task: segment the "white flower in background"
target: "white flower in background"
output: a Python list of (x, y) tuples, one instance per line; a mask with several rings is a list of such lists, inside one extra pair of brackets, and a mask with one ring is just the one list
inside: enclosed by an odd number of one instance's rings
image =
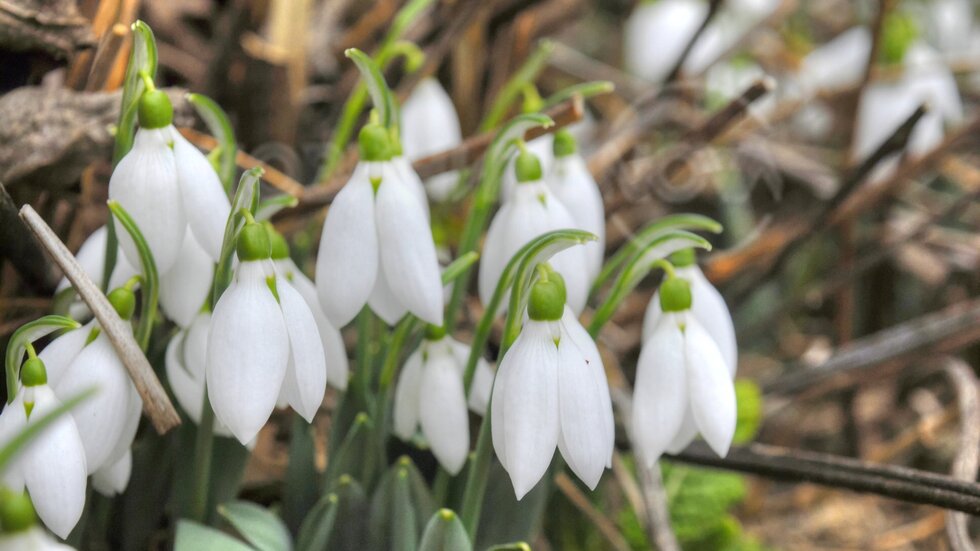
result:
[(306, 302), (315, 320), (324, 352), (327, 371), (327, 383), (340, 390), (346, 390), (349, 374), (349, 366), (345, 346), (340, 331), (334, 327), (326, 316), (320, 304), (315, 285), (299, 268), (289, 256), (288, 244), (282, 235), (267, 225), (271, 242), (272, 258), (278, 277), (284, 277)]
[(488, 404), (494, 374), (488, 363), (482, 358), (477, 362), (468, 399), (464, 398), (464, 372), (470, 351), (470, 347), (448, 336), (441, 330), (434, 330), (409, 357), (399, 376), (394, 399), (394, 433), (404, 440), (410, 440), (421, 425), (422, 432), (439, 462), (451, 474), (456, 475), (465, 463), (469, 450), (470, 440), (467, 408), (482, 416)]
[[(427, 78), (419, 82), (409, 97), (401, 107), (400, 113), (401, 117), (400, 134), (404, 156), (411, 161), (456, 147), (463, 141), (459, 118), (449, 95), (436, 78)], [(425, 182), (425, 189), (434, 201), (443, 201), (450, 197), (457, 186), (459, 175), (456, 170), (429, 177)]]
[[(5, 487), (14, 492), (22, 492), (26, 486), (38, 515), (44, 524), (59, 537), (66, 538), (80, 519), (86, 501), (86, 480), (88, 473), (85, 450), (73, 417), (69, 415), (61, 415), (24, 448), (0, 476)], [(24, 386), (12, 402), (5, 407), (0, 415), (0, 446), (6, 445), (18, 434), (33, 423), (60, 407), (61, 403), (47, 383), (47, 377), (43, 361), (35, 357), (26, 360), (20, 372)]]
[[(206, 381), (207, 343), (212, 318), (210, 312), (200, 312), (186, 329), (177, 333), (168, 344), (165, 355), (165, 366), (168, 382), (177, 402), (195, 424), (200, 424)], [(225, 424), (216, 419), (212, 429), (217, 436), (227, 437), (234, 436)]]
[[(110, 178), (109, 198), (117, 201), (132, 216), (150, 247), (160, 274), (166, 274), (177, 261), (187, 230), (214, 262), (218, 260), (226, 221), (230, 210), (230, 204), (218, 177), (207, 158), (176, 131), (172, 124), (172, 107), (165, 93), (151, 88), (141, 98), (139, 108), (140, 128), (137, 132), (132, 149), (121, 159)], [(117, 233), (124, 253), (132, 265), (139, 265), (138, 252), (128, 233), (117, 224)]]
[(855, 26), (841, 33), (812, 51), (804, 57), (798, 70), (796, 80), (803, 99), (809, 98), (821, 91), (831, 91), (844, 89), (857, 85), (861, 80), (866, 69), (871, 50), (872, 37), (869, 29), (863, 26)]
[(12, 533), (4, 533), (0, 534), (0, 551), (75, 551), (75, 548), (57, 541), (41, 528), (38, 526), (34, 526), (25, 530)]
[(594, 489), (606, 467), (610, 466), (614, 442), (614, 426), (610, 395), (602, 361), (595, 344), (570, 309), (564, 305), (565, 291), (560, 275), (543, 265), (539, 270), (540, 277), (531, 289), (527, 312), (529, 317), (513, 345), (502, 359), (493, 388), (491, 407), (492, 442), (497, 455), (511, 479), (517, 499), (521, 499), (540, 479), (547, 470), (557, 447), (572, 470), (588, 487)]
[[(479, 268), (478, 284), (480, 297), (484, 305), (488, 304), (507, 264), (515, 253), (528, 242), (549, 231), (579, 227), (568, 210), (555, 196), (541, 179), (541, 168), (536, 156), (528, 151), (522, 151), (519, 155), (515, 166), (518, 182), (514, 197), (504, 203), (494, 216), (489, 227)], [(588, 293), (589, 273), (586, 249), (579, 247), (573, 247), (559, 253), (552, 258), (551, 263), (565, 279), (569, 305), (577, 316), (584, 309)]]
[[(676, 269), (675, 274), (684, 279), (690, 284), (692, 303), (689, 313), (711, 337), (716, 344), (728, 369), (731, 379), (735, 377), (738, 361), (736, 335), (733, 320), (723, 297), (707, 279), (696, 263), (693, 249), (688, 249), (672, 254), (671, 260)], [(687, 447), (697, 437), (698, 431), (692, 412), (688, 409), (682, 426), (666, 450), (669, 453), (678, 453)], [(652, 336), (663, 316), (658, 290), (653, 296), (647, 308), (643, 323), (643, 340), (646, 341)]]
[(105, 466), (92, 474), (92, 482), (93, 488), (101, 494), (108, 497), (112, 497), (123, 493), (128, 485), (132, 470), (132, 454), (131, 450), (127, 449), (124, 455), (113, 463)]
[(662, 0), (658, 2), (639, 2), (627, 21), (624, 30), (624, 59), (625, 67), (629, 72), (652, 82), (661, 82), (666, 78), (687, 45), (708, 14), (708, 3), (703, 0)]
[(934, 0), (928, 4), (922, 6), (924, 13), (917, 14), (927, 21), (932, 41), (941, 52), (954, 58), (960, 58), (977, 54), (977, 34), (973, 25), (974, 4), (973, 0)]
[[(89, 235), (79, 249), (75, 256), (83, 270), (96, 285), (101, 285), (103, 278), (107, 245), (107, 226), (101, 226)], [(122, 285), (128, 280), (141, 272), (129, 263), (122, 251), (118, 248), (116, 262), (108, 288), (113, 289)], [(90, 316), (90, 312), (86, 304), (80, 300), (76, 300), (70, 305), (69, 312), (74, 319), (82, 319)], [(62, 277), (56, 289), (56, 295), (72, 285), (66, 277)]]
[(266, 228), (250, 220), (240, 233), (237, 250), (239, 261), (234, 280), (215, 305), (207, 341), (206, 388), (215, 414), (243, 444), (250, 442), (269, 418), (282, 391), (290, 406), (310, 422), (322, 402), (326, 383), (326, 367), (323, 348), (313, 315), (301, 296), (284, 278), (277, 275), (270, 259), (271, 249)]
[(555, 159), (553, 167), (546, 179), (549, 189), (568, 210), (577, 228), (593, 233), (598, 239), (585, 245), (589, 274), (588, 280), (590, 284), (600, 272), (604, 256), (605, 246), (605, 219), (603, 199), (598, 186), (588, 169), (584, 160), (578, 153), (575, 139), (569, 131), (563, 129), (556, 133), (554, 139), (554, 151)]
[(316, 285), (323, 310), (334, 327), (343, 327), (367, 304), (389, 324), (395, 324), (406, 310), (432, 325), (443, 325), (443, 289), (436, 253), (425, 206), (420, 204), (418, 186), (405, 175), (406, 161), (400, 169), (396, 160), (392, 158), (387, 130), (370, 123), (360, 132), (361, 159), (351, 178), (333, 201), (323, 227), (316, 267)]
[(638, 362), (633, 400), (632, 423), (633, 437), (640, 459), (651, 467), (674, 442), (683, 429), (685, 418), (690, 413), (695, 427), (718, 456), (726, 456), (734, 435), (737, 416), (735, 392), (730, 370), (716, 342), (691, 311), (693, 293), (690, 285), (685, 279), (669, 275), (660, 288), (659, 300), (663, 313), (649, 337), (645, 339)]
[(191, 324), (204, 304), (209, 298), (215, 266), (214, 261), (191, 234), (186, 232), (176, 262), (171, 269), (160, 277), (159, 299), (161, 308), (166, 315), (180, 327), (185, 328)]

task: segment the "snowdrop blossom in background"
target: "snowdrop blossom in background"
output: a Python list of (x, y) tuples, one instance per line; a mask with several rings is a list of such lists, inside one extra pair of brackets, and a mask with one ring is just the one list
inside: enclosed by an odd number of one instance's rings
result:
[(428, 221), (427, 209), (420, 197), (420, 185), (413, 182), (419, 178), (414, 173), (405, 178), (406, 160), (400, 169), (392, 157), (392, 147), (386, 129), (370, 123), (363, 128), (359, 137), (361, 158), (350, 179), (331, 204), (323, 227), (316, 267), (316, 285), (323, 310), (334, 327), (344, 327), (367, 303), (386, 323), (395, 324), (406, 311), (433, 325), (443, 325), (443, 289), (435, 247)]
[[(459, 118), (449, 95), (436, 78), (429, 77), (418, 83), (407, 100), (401, 106), (401, 117), (400, 134), (404, 156), (411, 161), (450, 149), (462, 143), (462, 134)], [(425, 183), (425, 189), (434, 201), (443, 201), (450, 197), (458, 182), (459, 175), (457, 171), (450, 171), (428, 178)]]
[(703, 0), (663, 0), (656, 2), (639, 2), (627, 21), (624, 30), (624, 63), (628, 71), (651, 82), (662, 82), (668, 75), (687, 44), (704, 20), (708, 12), (708, 3)]
[(546, 265), (539, 265), (539, 278), (530, 291), (526, 320), (518, 337), (501, 361), (493, 388), (491, 407), (492, 442), (498, 458), (511, 479), (517, 499), (521, 499), (545, 474), (557, 447), (573, 472), (591, 489), (595, 488), (605, 468), (611, 464), (614, 441), (614, 425), (610, 395), (602, 361), (594, 342), (565, 303), (566, 291), (561, 275)]
[(207, 339), (206, 388), (217, 419), (224, 423), (242, 444), (252, 441), (271, 414), (282, 392), (291, 407), (310, 422), (322, 401), (326, 383), (326, 367), (322, 345), (313, 315), (301, 296), (285, 279), (276, 275), (271, 260), (271, 248), (266, 227), (250, 220), (243, 229), (238, 240), (237, 252), (239, 261), (234, 280), (215, 305)]
[(349, 376), (349, 366), (344, 343), (340, 331), (334, 327), (326, 316), (319, 301), (315, 284), (303, 273), (289, 256), (289, 247), (284, 237), (270, 225), (266, 223), (271, 245), (272, 259), (278, 276), (283, 277), (303, 298), (314, 317), (323, 348), (327, 370), (327, 383), (340, 390), (346, 390)]
[(209, 296), (214, 272), (215, 262), (188, 231), (184, 236), (176, 262), (170, 270), (161, 276), (159, 298), (161, 310), (180, 327), (185, 328), (191, 324)]
[(92, 485), (94, 490), (107, 497), (112, 497), (123, 493), (128, 485), (132, 470), (132, 453), (130, 449), (127, 449), (123, 456), (113, 463), (104, 466), (92, 475)]
[(493, 380), (493, 371), (483, 358), (478, 361), (468, 398), (464, 397), (464, 371), (470, 352), (470, 347), (446, 335), (442, 329), (431, 328), (430, 334), (408, 358), (399, 376), (394, 397), (394, 432), (405, 441), (410, 440), (421, 425), (422, 432), (439, 462), (450, 474), (456, 475), (465, 463), (469, 450), (470, 441), (467, 408), (479, 415), (483, 415), (487, 407)]
[(641, 348), (634, 388), (632, 419), (633, 440), (640, 458), (650, 467), (680, 438), (687, 438), (682, 433), (689, 412), (695, 428), (719, 456), (726, 455), (733, 439), (737, 418), (735, 392), (730, 367), (714, 338), (702, 325), (691, 309), (694, 302), (692, 285), (680, 276), (668, 274), (657, 296), (662, 313)]
[[(95, 284), (101, 284), (103, 280), (107, 242), (107, 226), (101, 226), (89, 235), (78, 250), (75, 257), (85, 273)], [(122, 251), (118, 248), (115, 266), (107, 288), (113, 289), (122, 285), (128, 280), (140, 272), (129, 263)], [(91, 315), (87, 306), (80, 300), (76, 300), (71, 304), (69, 312), (74, 319), (84, 319)], [(56, 295), (72, 286), (66, 277), (62, 277), (56, 289)]]
[[(172, 124), (172, 107), (165, 93), (154, 89), (149, 82), (148, 91), (141, 97), (139, 112), (140, 128), (136, 133), (133, 149), (119, 161), (110, 179), (109, 198), (117, 201), (132, 216), (152, 251), (158, 270), (163, 277), (177, 263), (183, 244), (187, 230), (213, 261), (218, 260), (230, 204), (218, 177), (207, 158), (176, 131)], [(117, 223), (116, 227), (122, 249), (131, 265), (139, 266), (138, 252), (127, 232)]]
[[(514, 197), (510, 201), (505, 201), (490, 223), (479, 268), (478, 280), (479, 294), (483, 304), (488, 304), (508, 261), (523, 246), (533, 239), (549, 231), (579, 227), (566, 207), (559, 201), (542, 180), (541, 166), (536, 156), (525, 149), (518, 156), (515, 167), (518, 182)], [(584, 308), (588, 294), (589, 274), (587, 251), (582, 247), (572, 247), (555, 255), (551, 261), (552, 265), (564, 277), (569, 306), (577, 316)]]
[[(671, 260), (676, 269), (675, 274), (689, 282), (692, 301), (689, 313), (713, 339), (727, 366), (730, 376), (734, 379), (737, 369), (737, 344), (733, 320), (723, 297), (707, 279), (696, 263), (693, 248), (673, 253)], [(686, 448), (697, 437), (698, 431), (691, 409), (686, 412), (682, 426), (665, 451), (676, 454)], [(643, 322), (643, 338), (644, 342), (651, 337), (663, 318), (663, 314), (658, 290), (652, 298), (647, 308)]]
[[(14, 492), (28, 491), (38, 515), (47, 528), (62, 538), (66, 538), (78, 522), (82, 514), (86, 498), (86, 479), (89, 471), (86, 462), (86, 454), (81, 437), (72, 416), (63, 414), (41, 432), (17, 457), (2, 474), (2, 480), (7, 489)], [(43, 360), (32, 356), (22, 365), (21, 376), (24, 387), (17, 394), (13, 402), (7, 405), (0, 414), (0, 446), (6, 445), (18, 434), (37, 420), (61, 406), (61, 402), (47, 383), (47, 376)]]
[(569, 131), (563, 129), (556, 133), (554, 139), (554, 166), (546, 178), (549, 189), (567, 209), (578, 229), (584, 230), (596, 235), (598, 239), (585, 245), (590, 285), (601, 270), (605, 248), (605, 219), (603, 199), (597, 184), (589, 171), (585, 161), (577, 151), (577, 142)]

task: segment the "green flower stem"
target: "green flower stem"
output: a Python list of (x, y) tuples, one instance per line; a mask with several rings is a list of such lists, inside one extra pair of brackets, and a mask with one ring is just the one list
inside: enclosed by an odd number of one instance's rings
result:
[(197, 427), (194, 454), (194, 468), (193, 472), (191, 501), (187, 513), (190, 518), (199, 522), (206, 523), (208, 516), (207, 506), (209, 497), (208, 493), (213, 455), (214, 433), (214, 413), (209, 400), (205, 386), (200, 423)]

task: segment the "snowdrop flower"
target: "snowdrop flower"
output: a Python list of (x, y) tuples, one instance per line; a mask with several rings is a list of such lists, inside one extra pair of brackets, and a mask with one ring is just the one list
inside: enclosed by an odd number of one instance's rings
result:
[[(83, 270), (90, 279), (98, 285), (102, 284), (107, 246), (107, 226), (101, 226), (92, 233), (82, 244), (75, 256)], [(115, 266), (110, 279), (108, 288), (112, 289), (122, 285), (133, 276), (138, 275), (139, 271), (130, 264), (120, 249), (117, 253)], [(69, 308), (69, 312), (73, 318), (79, 319), (87, 317), (91, 314), (86, 304), (80, 300), (76, 300)], [(56, 294), (68, 289), (71, 285), (66, 277), (62, 277), (56, 289)]]
[[(462, 142), (462, 133), (459, 118), (449, 95), (436, 78), (426, 78), (419, 83), (401, 107), (401, 124), (399, 128), (405, 157), (411, 161), (455, 147)], [(459, 176), (456, 170), (431, 177), (425, 181), (425, 189), (434, 201), (443, 201), (450, 197), (457, 185)]]
[(691, 311), (692, 291), (690, 282), (670, 273), (660, 288), (659, 300), (663, 313), (651, 334), (644, 342), (638, 362), (633, 401), (632, 422), (633, 437), (639, 457), (650, 467), (682, 432), (686, 415), (690, 412), (696, 429), (719, 456), (726, 455), (733, 439), (737, 418), (735, 392), (730, 370), (716, 342)]
[[(519, 183), (512, 200), (506, 201), (495, 215), (489, 227), (480, 264), (478, 282), (480, 298), (484, 304), (488, 304), (506, 265), (518, 250), (533, 239), (549, 231), (579, 227), (572, 216), (541, 179), (542, 171), (536, 156), (525, 149), (519, 155), (514, 169)], [(583, 310), (587, 299), (589, 272), (586, 249), (579, 247), (572, 247), (554, 256), (551, 263), (564, 278), (570, 307), (576, 315)]]
[(614, 427), (610, 396), (602, 362), (595, 344), (565, 303), (565, 287), (561, 276), (546, 265), (540, 265), (538, 281), (531, 288), (527, 311), (528, 318), (517, 339), (501, 361), (493, 388), (491, 407), (492, 442), (497, 455), (511, 479), (517, 499), (521, 499), (547, 471), (556, 447), (573, 471), (587, 486), (594, 489), (604, 469), (610, 466), (614, 442)]
[(21, 492), (11, 492), (8, 488), (0, 489), (0, 525), (2, 529), (0, 533), (0, 551), (75, 551), (72, 547), (58, 542), (53, 538), (42, 528), (36, 524), (37, 514), (29, 496)]
[(627, 20), (624, 31), (624, 59), (626, 70), (650, 82), (661, 82), (666, 78), (687, 45), (708, 14), (708, 4), (703, 0), (663, 0), (656, 2), (640, 2)]
[(250, 220), (242, 230), (237, 245), (238, 265), (233, 282), (215, 305), (207, 339), (206, 388), (217, 419), (224, 423), (242, 444), (250, 442), (266, 422), (276, 405), (280, 392), (284, 392), (290, 406), (310, 422), (322, 401), (326, 383), (326, 368), (323, 349), (313, 315), (300, 294), (283, 278), (276, 274), (270, 259), (271, 251), (267, 231), (262, 225)]
[(394, 324), (406, 310), (432, 325), (443, 325), (443, 294), (438, 262), (426, 210), (420, 203), (416, 184), (406, 181), (405, 166), (393, 158), (387, 130), (375, 124), (367, 124), (359, 135), (361, 159), (349, 181), (333, 201), (324, 224), (316, 266), (316, 285), (323, 310), (334, 327), (346, 325), (368, 303), (388, 324)]
[(267, 223), (266, 227), (269, 234), (271, 244), (272, 258), (278, 276), (283, 277), (302, 297), (313, 315), (323, 348), (327, 370), (327, 383), (340, 390), (346, 390), (349, 374), (349, 366), (344, 343), (340, 332), (329, 321), (320, 304), (315, 285), (299, 268), (290, 257), (288, 245), (284, 237)]
[[(87, 468), (86, 455), (81, 438), (72, 415), (61, 415), (30, 442), (2, 474), (3, 485), (14, 492), (28, 491), (40, 519), (53, 533), (65, 539), (78, 522), (85, 505)], [(24, 386), (13, 401), (0, 414), (0, 445), (5, 445), (34, 422), (61, 406), (61, 402), (49, 386), (44, 363), (28, 348), (30, 356), (21, 369), (21, 379)]]
[(477, 364), (468, 399), (464, 398), (464, 372), (470, 352), (470, 347), (447, 336), (442, 328), (430, 327), (429, 333), (419, 348), (410, 355), (399, 376), (394, 399), (394, 432), (406, 442), (413, 437), (420, 425), (434, 455), (450, 474), (456, 475), (465, 463), (469, 450), (470, 441), (467, 408), (480, 415), (486, 411), (494, 375), (487, 362), (481, 358)]
[[(119, 202), (137, 223), (152, 252), (159, 272), (165, 275), (178, 260), (187, 230), (213, 261), (218, 261), (226, 221), (230, 210), (230, 204), (218, 177), (207, 158), (176, 131), (172, 124), (172, 107), (165, 93), (155, 89), (150, 78), (144, 78), (148, 88), (139, 101), (139, 127), (131, 151), (121, 159), (110, 178), (109, 197)], [(123, 250), (131, 265), (139, 265), (138, 251), (128, 234), (117, 224), (117, 232)]]
[(604, 256), (605, 244), (605, 224), (603, 199), (597, 184), (589, 171), (583, 158), (577, 152), (576, 140), (569, 131), (563, 129), (556, 133), (554, 139), (554, 150), (555, 160), (553, 168), (547, 178), (548, 188), (568, 210), (577, 228), (593, 233), (598, 239), (585, 245), (590, 284), (600, 272)]
[(843, 32), (806, 55), (801, 63), (796, 80), (804, 100), (821, 91), (844, 89), (857, 85), (861, 80), (866, 69), (871, 51), (872, 36), (868, 28), (861, 26), (855, 26)]
[[(130, 449), (138, 428), (142, 407), (142, 400), (119, 357), (104, 331), (94, 328), (85, 335), (86, 341), (92, 339), (90, 343), (84, 345), (65, 368), (58, 367), (50, 380), (55, 393), (59, 399), (65, 400), (94, 387), (99, 388), (99, 393), (72, 409), (71, 414), (83, 443), (89, 475), (118, 462)], [(128, 284), (111, 292), (107, 297), (124, 320), (130, 319), (135, 307), (135, 295)]]
[[(693, 249), (688, 249), (672, 254), (670, 260), (676, 269), (675, 274), (690, 283), (692, 302), (690, 314), (711, 337), (717, 346), (729, 371), (729, 375), (734, 379), (737, 369), (737, 344), (733, 320), (723, 297), (707, 279), (697, 264)], [(677, 453), (684, 450), (697, 437), (698, 431), (692, 412), (688, 409), (681, 429), (666, 449), (667, 453)], [(643, 341), (649, 340), (663, 317), (658, 290), (654, 295), (647, 308), (643, 323)]]
[(180, 327), (185, 328), (191, 324), (209, 296), (215, 267), (215, 263), (211, 256), (205, 251), (191, 233), (187, 232), (184, 236), (176, 261), (169, 271), (160, 276), (159, 300), (161, 308), (166, 315)]

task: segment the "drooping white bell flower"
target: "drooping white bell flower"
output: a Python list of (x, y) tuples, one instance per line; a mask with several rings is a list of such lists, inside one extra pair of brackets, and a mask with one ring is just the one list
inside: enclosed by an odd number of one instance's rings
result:
[(238, 241), (238, 265), (233, 282), (216, 303), (212, 317), (207, 345), (206, 388), (215, 414), (243, 444), (251, 441), (269, 418), (284, 387), (290, 405), (308, 420), (312, 419), (323, 398), (326, 381), (326, 369), (323, 349), (312, 313), (298, 292), (283, 278), (277, 276), (270, 259), (271, 249), (266, 229), (258, 223), (249, 222), (244, 227)]
[(132, 455), (131, 450), (127, 450), (124, 455), (113, 463), (104, 466), (93, 474), (92, 479), (93, 488), (101, 494), (107, 497), (112, 497), (123, 493), (128, 485), (132, 470)]
[(866, 69), (871, 51), (872, 36), (868, 28), (861, 26), (855, 26), (843, 32), (806, 55), (802, 61), (797, 74), (797, 83), (802, 99), (807, 99), (819, 92), (845, 89), (856, 85), (860, 82)]
[(661, 286), (659, 298), (663, 312), (651, 335), (644, 342), (638, 362), (633, 401), (632, 422), (633, 437), (639, 458), (650, 467), (674, 443), (682, 429), (689, 410), (696, 429), (719, 456), (726, 456), (734, 435), (737, 417), (735, 391), (730, 371), (716, 342), (691, 312), (692, 292), (690, 284), (680, 277), (669, 276)]
[(532, 287), (527, 310), (528, 317), (517, 339), (502, 359), (493, 388), (491, 407), (492, 442), (497, 455), (511, 479), (517, 499), (521, 499), (540, 479), (547, 470), (557, 447), (572, 470), (587, 486), (594, 489), (606, 467), (610, 466), (614, 442), (614, 426), (610, 395), (602, 361), (594, 342), (569, 308), (564, 305), (564, 288), (559, 274), (545, 269), (542, 276)]
[(652, 82), (661, 82), (666, 78), (689, 42), (708, 15), (708, 3), (703, 0), (662, 0), (658, 2), (640, 2), (627, 20), (624, 31), (624, 61), (626, 69), (633, 74)]
[(921, 15), (928, 17), (929, 24), (932, 41), (941, 52), (954, 58), (977, 52), (976, 48), (971, 48), (971, 42), (975, 34), (973, 22), (974, 4), (971, 0), (935, 0), (929, 4)]
[[(518, 156), (516, 171), (519, 183), (512, 200), (504, 202), (500, 209), (494, 216), (489, 227), (479, 268), (478, 283), (480, 298), (484, 304), (488, 304), (507, 264), (518, 250), (533, 239), (549, 231), (580, 227), (566, 208), (555, 196), (541, 179), (541, 168), (536, 157), (528, 151), (522, 151)], [(584, 309), (588, 293), (589, 279), (589, 270), (586, 250), (581, 247), (573, 247), (559, 253), (552, 258), (551, 263), (565, 279), (569, 306), (576, 315)]]
[[(694, 250), (688, 249), (676, 253), (670, 257), (676, 269), (675, 274), (690, 283), (692, 302), (689, 313), (712, 338), (723, 358), (732, 379), (736, 376), (738, 362), (736, 337), (733, 320), (723, 297), (707, 279), (695, 262)], [(681, 428), (666, 449), (667, 453), (677, 453), (686, 448), (697, 436), (698, 432), (692, 411), (688, 408)], [(647, 308), (643, 323), (643, 341), (647, 341), (652, 335), (663, 317), (658, 291), (653, 296)]]
[(555, 134), (554, 143), (555, 162), (547, 178), (548, 187), (568, 210), (577, 228), (593, 233), (598, 239), (584, 246), (587, 258), (590, 284), (600, 272), (604, 256), (605, 244), (605, 220), (603, 199), (597, 184), (589, 171), (583, 158), (577, 152), (576, 140), (568, 130), (560, 130)]
[[(66, 538), (80, 519), (85, 504), (87, 474), (86, 455), (81, 438), (71, 415), (60, 415), (18, 454), (2, 474), (3, 483), (10, 491), (21, 492), (26, 486), (39, 517), (48, 528), (61, 538)], [(0, 414), (0, 446), (5, 445), (33, 423), (59, 408), (63, 405), (48, 385), (43, 361), (33, 356), (25, 362), (21, 371), (21, 376), (24, 386), (14, 399)]]
[[(109, 197), (117, 201), (133, 218), (148, 244), (160, 273), (167, 273), (177, 260), (187, 229), (214, 261), (218, 260), (226, 221), (230, 210), (230, 204), (218, 177), (207, 158), (176, 131), (172, 124), (172, 107), (165, 93), (151, 87), (141, 97), (139, 109), (140, 128), (136, 134), (133, 147), (119, 162), (110, 178)], [(131, 264), (139, 265), (138, 251), (129, 235), (117, 224), (117, 231), (122, 249)]]
[(191, 324), (209, 296), (214, 272), (215, 263), (197, 241), (192, 232), (186, 232), (176, 261), (169, 271), (160, 276), (159, 300), (162, 311), (180, 327), (185, 328)]
[(470, 350), (468, 346), (436, 330), (409, 356), (397, 382), (394, 401), (394, 432), (404, 440), (410, 440), (421, 425), (422, 432), (439, 462), (451, 474), (456, 475), (465, 463), (469, 450), (470, 439), (467, 407), (481, 416), (486, 410), (493, 379), (493, 373), (488, 363), (481, 358), (474, 373), (468, 399), (464, 397), (464, 373)]
[[(462, 142), (462, 133), (459, 118), (449, 95), (435, 78), (429, 77), (418, 83), (410, 96), (403, 104), (400, 111), (401, 118), (400, 135), (405, 157), (411, 161), (456, 147)], [(434, 201), (444, 201), (454, 192), (458, 182), (459, 175), (457, 171), (450, 171), (430, 177), (425, 182), (425, 190)]]
[(380, 304), (376, 311), (388, 323), (398, 322), (394, 317), (403, 309), (434, 325), (443, 325), (443, 292), (436, 252), (425, 209), (419, 204), (417, 187), (405, 179), (392, 159), (387, 130), (375, 124), (367, 124), (360, 133), (361, 159), (349, 181), (333, 201), (324, 224), (317, 261), (316, 285), (323, 310), (335, 328), (344, 326), (372, 299), (372, 308)]
[(53, 538), (42, 528), (38, 526), (34, 526), (26, 530), (9, 533), (4, 533), (0, 534), (0, 551), (75, 551), (75, 548), (57, 541)]
[[(186, 329), (177, 333), (168, 344), (165, 355), (165, 366), (168, 382), (177, 402), (195, 424), (200, 424), (205, 390), (207, 354), (207, 341), (211, 323), (211, 312), (200, 312)], [(219, 420), (215, 419), (213, 426), (214, 435), (225, 437), (234, 437), (229, 428)]]
[(278, 275), (286, 279), (305, 301), (315, 320), (324, 352), (326, 368), (326, 382), (340, 390), (346, 390), (349, 376), (349, 365), (345, 346), (340, 331), (333, 326), (322, 309), (315, 285), (299, 268), (289, 256), (288, 245), (282, 235), (272, 229), (270, 235), (273, 261)]

